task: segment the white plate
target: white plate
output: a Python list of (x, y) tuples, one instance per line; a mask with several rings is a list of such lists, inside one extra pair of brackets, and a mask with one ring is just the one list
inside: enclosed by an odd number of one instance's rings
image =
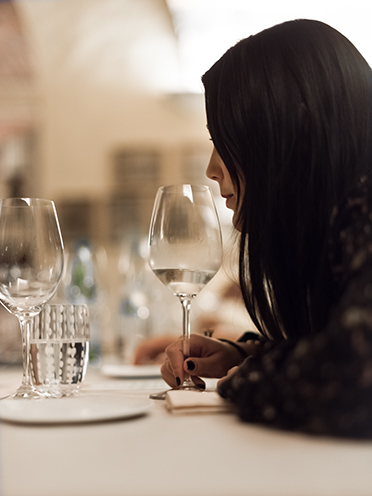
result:
[(118, 395), (96, 394), (98, 395), (72, 397), (57, 399), (24, 400), (20, 399), (5, 399), (0, 401), (0, 420), (21, 423), (46, 424), (84, 423), (132, 418), (146, 414), (150, 408), (150, 400), (128, 398)]
[(138, 365), (140, 366), (122, 364), (122, 365), (107, 364), (102, 366), (101, 370), (102, 374), (109, 377), (116, 378), (156, 378), (161, 377), (160, 369), (160, 365)]

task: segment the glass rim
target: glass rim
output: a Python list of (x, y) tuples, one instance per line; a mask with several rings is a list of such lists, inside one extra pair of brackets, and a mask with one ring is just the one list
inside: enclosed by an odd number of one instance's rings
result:
[(194, 191), (207, 191), (207, 190), (211, 191), (211, 189), (209, 185), (203, 184), (181, 183), (177, 183), (175, 184), (170, 184), (161, 186), (157, 189), (160, 191), (167, 192), (167, 191), (171, 192), (174, 191), (172, 190), (177, 191), (186, 187), (190, 188)]
[(17, 207), (21, 208), (26, 207), (53, 206), (55, 201), (47, 199), (35, 197), (10, 197), (6, 198), (0, 198), (0, 205), (6, 207)]

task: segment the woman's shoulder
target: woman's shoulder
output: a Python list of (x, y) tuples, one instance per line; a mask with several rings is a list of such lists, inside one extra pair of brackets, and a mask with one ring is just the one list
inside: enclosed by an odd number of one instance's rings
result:
[(363, 175), (355, 186), (346, 198), (344, 209), (340, 211), (340, 224), (344, 223), (344, 230), (349, 233), (354, 240), (363, 240), (360, 238), (371, 238), (372, 234), (371, 230), (372, 220), (372, 204), (371, 200), (372, 184), (372, 179), (371, 175)]
[(332, 223), (337, 224), (341, 224), (347, 220), (349, 215), (360, 218), (366, 217), (366, 220), (371, 220), (370, 216), (372, 209), (371, 197), (372, 189), (372, 173), (370, 174), (366, 174), (360, 177), (356, 184), (352, 185), (347, 193), (343, 202), (338, 206), (334, 210), (332, 219)]
[(372, 260), (372, 179), (371, 175), (364, 175), (350, 191), (345, 200), (339, 208), (335, 209), (331, 220), (331, 234), (329, 240), (330, 254), (334, 273), (341, 277), (352, 270), (356, 270), (362, 266), (367, 260)]

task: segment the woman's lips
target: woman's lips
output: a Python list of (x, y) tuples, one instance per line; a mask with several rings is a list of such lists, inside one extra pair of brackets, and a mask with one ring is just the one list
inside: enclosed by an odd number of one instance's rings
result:
[(227, 195), (223, 197), (226, 199), (226, 207), (233, 210), (234, 208), (234, 195)]

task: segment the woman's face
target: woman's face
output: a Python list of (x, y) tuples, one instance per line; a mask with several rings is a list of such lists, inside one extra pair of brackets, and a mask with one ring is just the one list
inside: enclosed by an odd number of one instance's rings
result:
[(218, 182), (220, 189), (220, 193), (222, 197), (226, 199), (226, 207), (234, 211), (233, 219), (233, 223), (236, 228), (237, 215), (238, 207), (238, 198), (237, 194), (236, 189), (232, 181), (229, 173), (224, 163), (218, 153), (214, 146), (207, 169), (206, 174), (208, 178)]

